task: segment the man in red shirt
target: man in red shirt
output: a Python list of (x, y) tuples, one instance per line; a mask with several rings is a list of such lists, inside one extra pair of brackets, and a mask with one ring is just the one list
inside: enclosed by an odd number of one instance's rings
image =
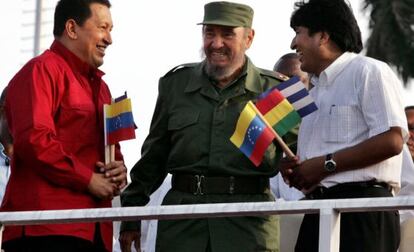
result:
[[(111, 35), (112, 23), (109, 0), (60, 0), (55, 8), (54, 32), (55, 40), (49, 50), (29, 61), (9, 83), (6, 101), (6, 112), (9, 125), (14, 141), (14, 151), (11, 174), (1, 209), (3, 211), (20, 211), (94, 208), (110, 207), (112, 198), (117, 195), (126, 184), (126, 170), (123, 161), (115, 161), (105, 165), (101, 162), (104, 158), (103, 115), (103, 104), (112, 102), (110, 92), (102, 77), (104, 73), (98, 69), (103, 63), (106, 48), (112, 43)], [(6, 226), (3, 237), (5, 252), (22, 251), (112, 251), (112, 222), (107, 222), (94, 223), (12, 226)], [(118, 145), (116, 151), (116, 160), (123, 160)]]

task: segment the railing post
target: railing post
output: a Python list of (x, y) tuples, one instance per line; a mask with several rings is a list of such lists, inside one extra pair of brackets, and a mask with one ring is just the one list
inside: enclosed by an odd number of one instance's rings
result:
[(0, 252), (2, 251), (2, 238), (4, 227), (4, 225), (0, 223)]
[(321, 208), (320, 211), (319, 235), (319, 252), (339, 252), (340, 232), (340, 213), (332, 208)]

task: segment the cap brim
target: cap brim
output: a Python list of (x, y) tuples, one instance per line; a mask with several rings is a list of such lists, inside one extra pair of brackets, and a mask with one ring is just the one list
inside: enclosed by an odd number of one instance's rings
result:
[(237, 27), (241, 27), (241, 25), (232, 23), (231, 22), (227, 22), (220, 20), (212, 20), (210, 21), (209, 21), (197, 23), (197, 25), (218, 25), (222, 26)]

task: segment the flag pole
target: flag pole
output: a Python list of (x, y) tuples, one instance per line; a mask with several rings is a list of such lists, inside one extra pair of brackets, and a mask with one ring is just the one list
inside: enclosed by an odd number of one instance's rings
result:
[(274, 135), (276, 139), (276, 140), (280, 145), (285, 154), (289, 157), (295, 157), (295, 155), (286, 144), (283, 140), (277, 133), (273, 128), (267, 121), (261, 113), (256, 107), (251, 100), (250, 102), (249, 100), (250, 105), (252, 105), (252, 107), (262, 120), (270, 129), (271, 131)]
[(107, 142), (107, 127), (106, 123), (107, 109), (109, 105), (105, 104), (104, 105), (104, 130), (105, 148), (105, 164), (109, 164), (111, 162), (115, 161), (115, 146), (114, 144), (108, 145)]

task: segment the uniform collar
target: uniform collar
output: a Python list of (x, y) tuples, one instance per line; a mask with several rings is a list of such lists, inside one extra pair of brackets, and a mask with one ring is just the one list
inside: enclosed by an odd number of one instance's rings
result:
[[(253, 64), (246, 55), (246, 62), (240, 75), (233, 81), (231, 85), (232, 85), (245, 75), (247, 80), (244, 82), (244, 89), (248, 90), (255, 93), (261, 93), (263, 92), (262, 88), (260, 84), (260, 71)], [(185, 92), (192, 92), (200, 89), (203, 87), (213, 85), (209, 79), (204, 72), (204, 68), (206, 63), (205, 59), (204, 61), (197, 65), (195, 70), (195, 74), (191, 76), (191, 78), (188, 83), (185, 89)]]
[(357, 54), (350, 52), (345, 52), (340, 56), (333, 62), (323, 71), (321, 73), (318, 78), (315, 74), (311, 77), (311, 81), (313, 85), (332, 85), (332, 84), (337, 77), (345, 68), (351, 60), (355, 58)]
[(61, 56), (68, 64), (70, 68), (86, 76), (95, 76), (101, 78), (105, 73), (102, 71), (94, 67), (90, 66), (90, 65), (83, 61), (72, 52), (68, 49), (60, 42), (58, 40), (54, 40), (50, 48), (51, 51)]

